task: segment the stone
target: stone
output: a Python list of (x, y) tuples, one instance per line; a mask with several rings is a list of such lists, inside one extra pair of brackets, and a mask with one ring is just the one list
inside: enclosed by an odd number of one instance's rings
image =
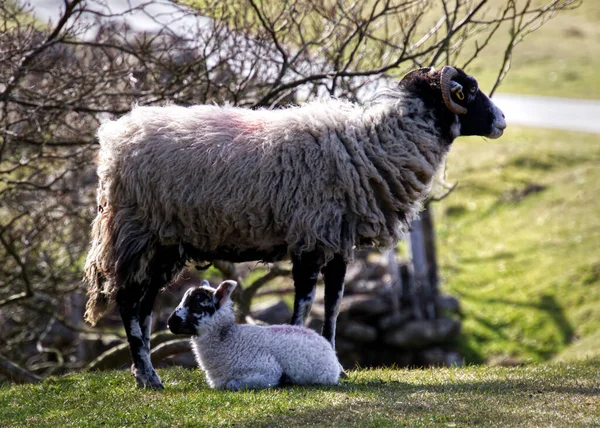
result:
[(292, 314), (286, 303), (282, 300), (275, 301), (271, 300), (253, 307), (252, 314), (253, 318), (269, 324), (287, 324), (290, 322)]
[(348, 286), (348, 288), (353, 289), (354, 282), (359, 279), (364, 271), (366, 265), (364, 261), (360, 260), (357, 260), (349, 265), (348, 265), (345, 277), (345, 282)]
[(437, 312), (441, 312), (458, 313), (460, 309), (459, 301), (456, 297), (452, 296), (444, 295), (439, 295), (436, 299), (435, 304)]
[(458, 352), (446, 350), (440, 347), (433, 347), (422, 350), (418, 354), (417, 358), (419, 366), (439, 366), (446, 367), (457, 366), (459, 367), (463, 365), (463, 358)]
[(360, 351), (361, 346), (358, 344), (338, 336), (336, 338), (336, 352), (339, 354), (346, 354)]
[(368, 261), (366, 265), (363, 273), (360, 277), (371, 280), (381, 280), (384, 276), (389, 275), (389, 272), (387, 264), (381, 260), (374, 261)]
[(363, 347), (363, 355), (364, 367), (405, 367), (414, 365), (414, 352), (411, 350), (398, 349), (393, 347), (377, 345), (373, 344), (372, 346), (367, 346)]
[(340, 312), (349, 312), (353, 314), (360, 314), (369, 316), (380, 315), (385, 313), (391, 310), (391, 306), (390, 302), (379, 297), (367, 295), (355, 295), (353, 296), (348, 296), (342, 300), (342, 303), (340, 308)]
[(338, 324), (338, 334), (348, 340), (353, 342), (364, 343), (372, 342), (376, 340), (378, 336), (378, 333), (376, 328), (364, 323), (350, 320), (342, 324)]
[(385, 331), (396, 328), (405, 324), (412, 318), (412, 311), (405, 310), (398, 313), (393, 313), (379, 317), (377, 324), (378, 328)]
[(311, 316), (309, 316), (306, 322), (306, 327), (315, 331), (320, 334), (321, 334), (322, 329), (323, 325), (323, 319), (319, 317)]
[(352, 292), (358, 294), (377, 294), (389, 287), (383, 281), (379, 280), (371, 280), (359, 279), (354, 282), (352, 286)]
[(459, 321), (448, 318), (438, 318), (440, 319), (411, 321), (402, 326), (391, 330), (386, 333), (384, 337), (384, 342), (391, 346), (402, 348), (415, 348), (424, 347), (428, 345), (440, 343), (447, 341), (457, 336), (460, 332), (461, 325)]

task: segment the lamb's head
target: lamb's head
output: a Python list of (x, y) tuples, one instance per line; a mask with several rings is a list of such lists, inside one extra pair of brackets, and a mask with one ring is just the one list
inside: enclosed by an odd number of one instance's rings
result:
[(213, 325), (224, 322), (233, 322), (233, 313), (232, 304), (230, 297), (237, 284), (235, 281), (224, 281), (215, 289), (210, 286), (208, 281), (204, 280), (200, 286), (193, 287), (187, 290), (178, 306), (170, 316), (168, 320), (168, 327), (172, 333), (186, 335), (198, 335)]
[(444, 133), (449, 135), (451, 140), (459, 136), (476, 135), (491, 138), (499, 138), (507, 126), (503, 112), (479, 89), (476, 79), (466, 74), (462, 69), (446, 66), (439, 70), (428, 67), (415, 70), (407, 74), (400, 83), (400, 87), (430, 103), (441, 112), (440, 116), (441, 126)]

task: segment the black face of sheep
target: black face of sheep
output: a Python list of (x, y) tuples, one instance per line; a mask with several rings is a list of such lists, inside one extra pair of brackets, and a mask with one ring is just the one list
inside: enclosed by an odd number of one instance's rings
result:
[[(151, 363), (150, 336), (153, 303), (159, 292), (190, 262), (275, 260), (291, 257), (295, 296), (292, 324), (302, 325), (311, 309), (319, 272), (323, 273), (325, 313), (322, 335), (334, 346), (337, 315), (343, 293), (346, 264), (360, 246), (392, 247), (400, 240), (418, 213), (435, 173), (444, 160), (453, 140), (460, 135), (479, 135), (497, 139), (507, 126), (502, 113), (477, 87), (477, 81), (459, 69), (445, 67), (440, 70), (425, 68), (408, 73), (396, 88), (364, 106), (330, 98), (280, 110), (251, 110), (229, 106), (137, 107), (118, 120), (102, 124), (97, 136), (100, 144), (99, 161), (98, 212), (92, 228), (92, 244), (84, 267), (89, 296), (85, 318), (93, 325), (111, 304), (117, 303), (127, 335), (137, 382), (140, 387), (162, 388), (162, 384)], [(200, 313), (205, 318), (218, 309), (218, 302), (199, 288), (187, 295), (191, 311), (172, 317), (168, 324), (173, 332), (190, 335)]]
[(440, 128), (447, 141), (452, 142), (457, 136), (483, 136), (489, 138), (499, 138), (507, 126), (503, 112), (479, 89), (476, 79), (468, 75), (458, 68), (450, 67), (445, 67), (440, 70), (435, 70), (429, 67), (415, 70), (407, 74), (400, 83), (400, 87), (422, 99), (436, 112)]

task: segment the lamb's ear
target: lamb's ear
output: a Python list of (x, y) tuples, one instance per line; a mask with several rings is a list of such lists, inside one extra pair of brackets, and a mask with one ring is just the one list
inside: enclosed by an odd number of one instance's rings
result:
[(215, 292), (215, 302), (220, 306), (226, 303), (229, 299), (233, 291), (237, 285), (237, 282), (230, 280), (228, 280), (221, 283), (217, 288)]
[(209, 287), (213, 288), (209, 285), (211, 284), (205, 279), (203, 281), (202, 279), (201, 286)]

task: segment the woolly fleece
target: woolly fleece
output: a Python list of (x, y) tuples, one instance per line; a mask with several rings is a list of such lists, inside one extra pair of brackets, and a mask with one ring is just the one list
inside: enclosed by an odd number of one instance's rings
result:
[(234, 323), (234, 314), (231, 300), (220, 308), (212, 315), (199, 336), (192, 339), (192, 348), (201, 369), (205, 371), (208, 385), (213, 388), (237, 390), (247, 388), (266, 388), (279, 385), (284, 378), (287, 383), (304, 385), (313, 384), (329, 385), (338, 383), (341, 367), (333, 349), (327, 340), (313, 331), (303, 327), (287, 325), (260, 326), (254, 325), (238, 325)]
[(90, 287), (86, 319), (93, 324), (104, 310), (103, 301), (113, 302), (118, 288), (116, 274), (129, 253), (143, 253), (130, 279), (140, 284), (148, 281), (155, 249), (159, 246), (178, 246), (183, 255), (183, 245), (192, 246), (203, 254), (235, 250), (269, 251), (276, 247), (287, 249), (287, 255), (318, 249), (325, 263), (338, 253), (349, 260), (355, 247), (366, 246), (390, 247), (400, 239), (419, 210), (437, 169), (443, 161), (449, 147), (440, 136), (433, 114), (419, 98), (410, 98), (400, 93), (362, 106), (334, 99), (311, 102), (298, 107), (271, 111), (202, 105), (191, 107), (138, 107), (118, 120), (103, 124), (97, 134), (100, 142), (98, 203), (100, 211), (93, 225), (92, 246), (86, 262), (85, 277)]

